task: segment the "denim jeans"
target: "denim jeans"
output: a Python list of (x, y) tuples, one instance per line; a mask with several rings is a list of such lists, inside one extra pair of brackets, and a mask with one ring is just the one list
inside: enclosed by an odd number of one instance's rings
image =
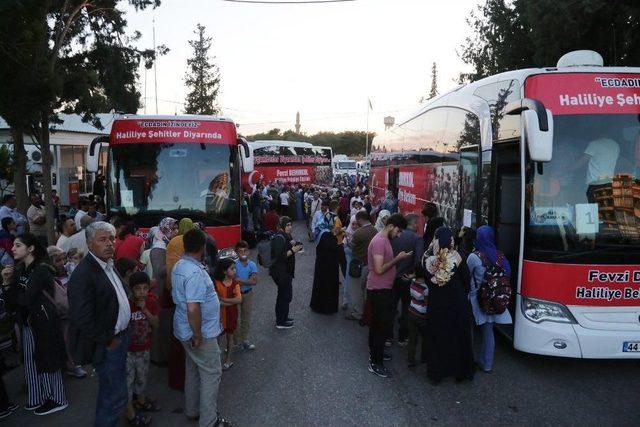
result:
[(487, 371), (492, 369), (493, 365), (495, 345), (494, 332), (494, 322), (487, 322), (479, 325), (481, 336), (480, 350), (477, 358), (477, 362), (481, 369)]
[(128, 397), (127, 386), (127, 374), (126, 370), (127, 350), (129, 342), (128, 332), (119, 335), (120, 342), (116, 348), (104, 350), (105, 354), (101, 362), (96, 363), (94, 367), (99, 377), (99, 388), (98, 392), (95, 416), (95, 427), (115, 427), (122, 412), (126, 406)]
[(277, 295), (275, 308), (276, 320), (276, 325), (282, 325), (286, 323), (289, 316), (289, 305), (292, 300), (292, 277), (288, 276), (279, 277), (281, 276), (272, 277), (277, 286)]
[[(408, 310), (410, 303), (410, 282), (398, 277), (394, 280), (393, 291), (393, 303), (394, 311), (397, 310), (398, 302), (400, 302), (400, 312), (398, 318), (399, 329), (398, 330), (398, 340), (403, 341), (407, 339), (409, 334), (408, 325)], [(394, 338), (392, 336), (388, 338)]]
[(343, 293), (343, 304), (346, 304), (352, 307), (352, 303), (349, 289), (349, 284), (352, 279), (348, 273), (349, 266), (353, 257), (352, 250), (349, 246), (345, 244), (344, 249), (346, 264), (346, 274), (344, 274)]

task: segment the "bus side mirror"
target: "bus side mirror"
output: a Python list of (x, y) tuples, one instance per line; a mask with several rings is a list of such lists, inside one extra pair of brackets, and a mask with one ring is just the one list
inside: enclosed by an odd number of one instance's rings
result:
[(553, 147), (553, 116), (550, 110), (547, 110), (541, 102), (534, 99), (525, 98), (520, 100), (514, 101), (508, 104), (505, 109), (506, 114), (513, 115), (521, 114), (522, 132), (526, 139), (530, 157), (533, 162), (547, 162), (552, 159)]
[(248, 173), (253, 172), (254, 168), (254, 159), (250, 149), (247, 142), (244, 138), (238, 138), (238, 145), (242, 147), (241, 153), (241, 157), (243, 169), (243, 172)]
[(105, 135), (103, 136), (97, 137), (92, 140), (87, 150), (86, 159), (86, 168), (87, 172), (93, 173), (97, 172), (99, 168), (100, 152), (102, 143), (108, 143), (109, 137)]

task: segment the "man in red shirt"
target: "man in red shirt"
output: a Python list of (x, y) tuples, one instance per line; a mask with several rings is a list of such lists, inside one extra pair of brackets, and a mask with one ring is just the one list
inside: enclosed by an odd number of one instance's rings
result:
[(134, 225), (132, 221), (125, 222), (118, 219), (114, 222), (114, 226), (116, 229), (117, 237), (115, 243), (115, 248), (114, 261), (124, 257), (130, 258), (137, 261), (139, 260), (143, 249), (144, 241), (142, 238), (134, 234)]
[(278, 230), (279, 217), (276, 211), (275, 203), (271, 202), (269, 205), (269, 209), (264, 217), (264, 227), (266, 231), (272, 231), (274, 232)]

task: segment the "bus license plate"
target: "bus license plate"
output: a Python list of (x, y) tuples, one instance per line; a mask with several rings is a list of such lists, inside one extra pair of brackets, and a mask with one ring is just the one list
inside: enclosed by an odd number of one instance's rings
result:
[(623, 344), (623, 352), (640, 352), (640, 341), (625, 341)]

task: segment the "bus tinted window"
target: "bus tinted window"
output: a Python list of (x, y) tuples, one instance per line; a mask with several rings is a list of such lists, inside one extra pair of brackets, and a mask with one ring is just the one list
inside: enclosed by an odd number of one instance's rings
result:
[(477, 89), (474, 94), (486, 100), (490, 106), (492, 122), (493, 140), (500, 140), (518, 138), (520, 135), (520, 115), (509, 116), (504, 114), (504, 109), (509, 102), (522, 98), (520, 90), (520, 83), (516, 80), (507, 80), (483, 86)]
[(473, 113), (457, 108), (448, 108), (448, 112), (447, 125), (444, 137), (444, 142), (445, 152), (458, 152), (460, 148), (475, 145), (479, 146), (481, 142), (480, 137), (480, 126), (478, 118)]

